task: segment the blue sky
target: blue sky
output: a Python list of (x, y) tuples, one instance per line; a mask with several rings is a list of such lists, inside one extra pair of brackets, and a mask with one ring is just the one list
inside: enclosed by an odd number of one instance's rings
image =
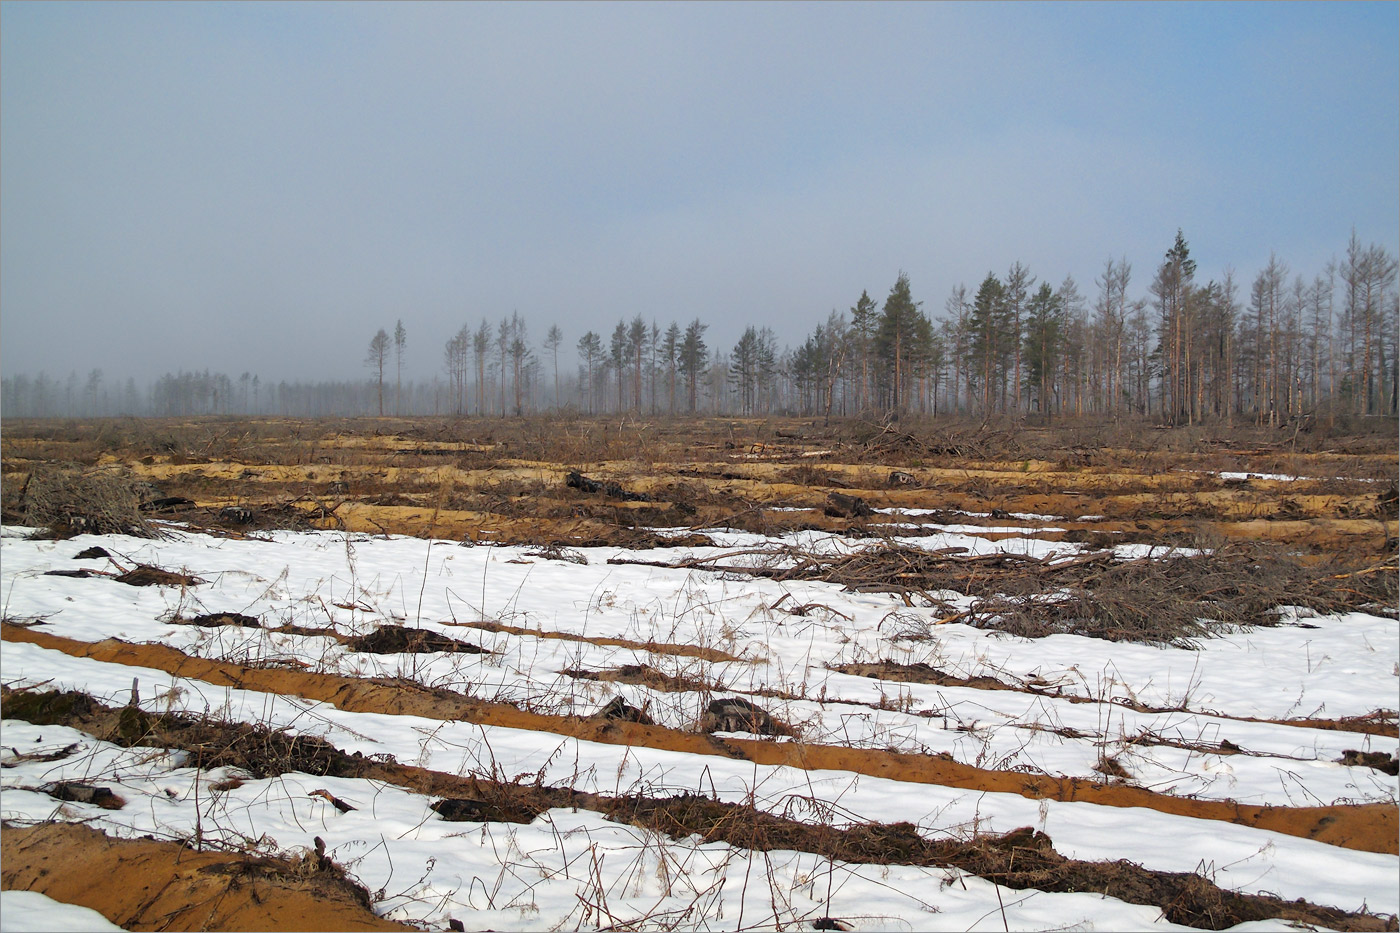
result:
[(1090, 298), (1106, 257), (1133, 262), (1137, 296), (1180, 226), (1205, 279), (1232, 267), (1245, 288), (1273, 252), (1309, 279), (1356, 234), (1395, 253), (1400, 235), (1400, 6), (1394, 3), (646, 4), (94, 4), (0, 3), (0, 369), (6, 372), (103, 368), (110, 378), (203, 367), (276, 379), (360, 378), (368, 338), (401, 317), (409, 332), (408, 373), (423, 379), (441, 369), (442, 345), (461, 325), (520, 312), (537, 342), (557, 322), (569, 348), (586, 329), (608, 332), (620, 317), (709, 322), (711, 344), (729, 347), (748, 323), (768, 324), (794, 345), (833, 308), (848, 309), (865, 289), (881, 301), (902, 269), (927, 310), (940, 312), (950, 289), (1021, 262), (1053, 285), (1071, 273)]

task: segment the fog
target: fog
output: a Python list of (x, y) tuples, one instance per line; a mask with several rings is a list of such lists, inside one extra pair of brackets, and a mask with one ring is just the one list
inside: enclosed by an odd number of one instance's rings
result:
[(609, 331), (619, 318), (709, 323), (711, 344), (724, 348), (756, 321), (794, 345), (832, 310), (885, 294), (902, 270), (927, 311), (939, 312), (950, 289), (1020, 262), (1046, 282), (1073, 275), (1090, 298), (1105, 258), (1126, 257), (1139, 295), (1180, 227), (1205, 280), (1232, 268), (1246, 282), (1274, 253), (1309, 279), (1343, 251), (1352, 232), (1396, 254), (1400, 215), (1400, 28), (1395, 4), (304, 4), (4, 4), (0, 15), (0, 366), (6, 374), (103, 370), (109, 382), (185, 369), (259, 373), (264, 380), (363, 379), (369, 338), (401, 319), (408, 333), (405, 379), (441, 374), (444, 342), (463, 325), (520, 313), (536, 343), (557, 323), (569, 353), (584, 330)]

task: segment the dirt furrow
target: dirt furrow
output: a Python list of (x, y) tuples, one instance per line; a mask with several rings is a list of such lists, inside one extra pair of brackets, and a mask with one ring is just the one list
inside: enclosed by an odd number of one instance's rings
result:
[(26, 827), (6, 825), (0, 835), (0, 853), (4, 866), (0, 886), (7, 890), (33, 890), (61, 902), (89, 907), (126, 930), (229, 930), (385, 931), (417, 929), (374, 915), (366, 892), (348, 880), (340, 869), (310, 852), (300, 860), (234, 852), (196, 851), (176, 841), (118, 838), (76, 823), (47, 823)]
[[(664, 797), (645, 795), (613, 796), (470, 775), (462, 776), (347, 754), (322, 740), (306, 739), (300, 755), (294, 752), (299, 740), (255, 726), (216, 723), (180, 714), (131, 715), (132, 709), (105, 707), (83, 693), (5, 691), (6, 713), (42, 723), (57, 722), (122, 744), (199, 751), (207, 767), (231, 766), (265, 778), (293, 771), (363, 778), (442, 798), (429, 806), (442, 820), (529, 823), (551, 808), (582, 808), (683, 841), (694, 836), (751, 851), (792, 850), (857, 864), (903, 864), (956, 868), (1008, 888), (1063, 892), (1091, 891), (1131, 903), (1160, 906), (1170, 922), (1218, 930), (1247, 921), (1277, 918), (1344, 931), (1394, 930), (1395, 918), (1222, 889), (1199, 874), (1151, 870), (1127, 861), (1089, 861), (1065, 858), (1046, 834), (1025, 826), (1006, 833), (928, 839), (910, 822), (833, 824), (825, 817), (814, 822), (762, 811), (745, 802), (732, 803), (692, 794)], [(218, 862), (206, 870), (218, 875), (271, 879), (274, 897), (283, 878), (301, 876), (340, 915), (347, 894), (354, 903), (369, 903), (362, 888), (346, 882), (336, 864), (323, 857), (318, 850), (289, 860), (245, 854), (245, 861)], [(69, 843), (70, 830), (38, 828), (20, 833), (29, 844), (6, 854), (6, 882), (44, 886), (47, 862)], [(199, 910), (202, 892), (196, 884), (174, 884), (174, 877), (155, 890), (168, 916)], [(104, 900), (103, 907), (127, 920), (128, 928), (147, 929), (148, 899), (137, 914)], [(142, 877), (147, 889), (165, 877), (160, 864)], [(203, 929), (220, 929), (221, 915), (197, 915)], [(155, 854), (182, 858), (164, 842)], [(216, 879), (199, 879), (221, 896)], [(326, 792), (319, 792), (339, 808), (345, 805)], [(288, 906), (295, 912), (304, 906), (301, 897)], [(244, 910), (243, 899), (234, 897), (231, 907)], [(48, 884), (70, 894), (62, 880)], [(128, 853), (145, 860), (150, 851)], [(129, 863), (118, 859), (119, 873)]]
[(546, 732), (600, 743), (647, 747), (701, 755), (739, 758), (766, 765), (785, 765), (810, 770), (838, 770), (914, 783), (935, 784), (984, 792), (1012, 793), (1035, 799), (1086, 802), (1115, 807), (1143, 807), (1192, 818), (1218, 820), (1298, 836), (1363, 851), (1399, 854), (1400, 811), (1394, 804), (1306, 807), (1274, 807), (1172, 797), (1143, 789), (1073, 778), (987, 770), (933, 756), (885, 751), (718, 737), (623, 721), (547, 715), (422, 687), (407, 681), (365, 680), (338, 675), (250, 667), (228, 662), (194, 658), (162, 645), (135, 645), (113, 640), (89, 644), (36, 630), (0, 624), (0, 637), (107, 662), (160, 669), (170, 674), (243, 689), (300, 696), (330, 703), (345, 711), (418, 716)]

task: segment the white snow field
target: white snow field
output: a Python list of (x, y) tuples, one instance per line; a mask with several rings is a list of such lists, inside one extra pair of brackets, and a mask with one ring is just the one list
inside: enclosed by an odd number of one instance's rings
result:
[[(1174, 796), (1280, 807), (1396, 801), (1396, 779), (1373, 768), (1338, 763), (1345, 750), (1397, 754), (1396, 739), (1266, 720), (1357, 717), (1396, 709), (1400, 651), (1396, 620), (1356, 613), (1322, 617), (1283, 607), (1278, 624), (1227, 633), (1183, 649), (1063, 635), (1030, 641), (939, 619), (941, 611), (821, 582), (779, 582), (740, 574), (607, 563), (617, 556), (666, 562), (790, 544), (845, 551), (863, 543), (813, 532), (776, 539), (710, 530), (716, 548), (578, 549), (584, 563), (544, 558), (537, 549), (331, 532), (275, 532), (239, 540), (168, 528), (159, 540), (97, 535), (42, 542), (11, 526), (0, 537), (0, 604), (6, 621), (82, 642), (159, 643), (199, 657), (360, 677), (394, 677), (546, 714), (590, 715), (617, 695), (669, 728), (695, 731), (711, 699), (744, 696), (792, 727), (799, 742), (941, 755), (981, 768), (1109, 781), (1095, 766), (1110, 756), (1131, 776), (1112, 780)], [(1174, 929), (1159, 909), (1100, 896), (1002, 888), (959, 870), (843, 863), (792, 851), (750, 852), (724, 844), (672, 839), (583, 810), (549, 810), (530, 824), (444, 822), (428, 807), (435, 799), (383, 782), (288, 773), (213, 794), (182, 752), (116, 747), (70, 728), (5, 720), (0, 744), (0, 814), (8, 824), (75, 819), (117, 835), (204, 839), (232, 846), (261, 838), (290, 851), (323, 837), (330, 855), (375, 894), (377, 913), (441, 930), (454, 918), (470, 929), (813, 929), (813, 921), (835, 917), (852, 929)], [(1152, 870), (1201, 873), (1224, 888), (1353, 910), (1400, 913), (1400, 859), (1216, 820), (903, 781), (836, 770), (806, 770), (468, 722), (353, 712), (320, 701), (230, 687), (8, 640), (0, 648), (4, 684), (82, 690), (114, 706), (127, 703), (136, 679), (143, 708), (212, 715), (323, 737), (341, 749), (456, 774), (505, 774), (601, 794), (702, 793), (792, 816), (797, 801), (822, 801), (833, 824), (910, 821), (929, 840), (1034, 826), (1070, 859), (1132, 861)], [(389, 623), (441, 633), (491, 652), (380, 655), (349, 650), (342, 640)], [(911, 545), (1072, 557), (1077, 546), (1013, 534), (992, 542), (959, 525), (899, 541)], [(835, 672), (832, 666), (880, 660), (929, 665), (959, 677), (990, 676), (1017, 690), (902, 683)], [(128, 586), (104, 576), (45, 576), (49, 570), (115, 570), (111, 560), (73, 559), (90, 546), (103, 546), (123, 568), (142, 563), (201, 577), (195, 587)], [(99, 780), (128, 801), (119, 811), (55, 800), (41, 789), (55, 780)], [(642, 665), (697, 685), (685, 691), (583, 679), (569, 673)], [(199, 628), (175, 620), (218, 611), (257, 616), (264, 628)], [(4, 929), (34, 929), (35, 906), (6, 892)], [(312, 790), (325, 790), (358, 808), (343, 814)], [(77, 743), (77, 752), (51, 762), (32, 755)], [(666, 645), (723, 652), (729, 659), (709, 661)], [(1283, 921), (1255, 921), (1237, 929), (1294, 929)], [(269, 631), (279, 625), (326, 632)]]

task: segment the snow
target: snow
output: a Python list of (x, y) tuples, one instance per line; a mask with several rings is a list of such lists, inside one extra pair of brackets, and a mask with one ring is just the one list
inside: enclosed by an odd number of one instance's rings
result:
[(17, 890), (0, 891), (0, 930), (4, 933), (34, 933), (61, 930), (76, 933), (101, 933), (123, 930), (97, 912), (85, 907), (61, 903), (37, 892)]
[[(789, 547), (841, 554), (869, 543), (811, 530), (777, 537), (710, 530), (716, 548), (664, 548), (638, 555), (612, 548), (578, 548), (587, 564), (546, 560), (526, 548), (323, 532), (277, 532), (244, 541), (173, 530), (160, 541), (110, 536), (32, 542), (10, 527), (0, 537), (0, 596), (7, 620), (43, 620), (38, 630), (89, 643), (111, 638), (168, 645), (191, 655), (365, 677), (400, 677), (540, 712), (587, 715), (617, 694), (669, 727), (692, 730), (713, 695), (749, 695), (811, 743), (947, 754), (966, 765), (1095, 779), (1100, 755), (1116, 755), (1138, 786), (1181, 796), (1275, 805), (1396, 800), (1396, 781), (1373, 769), (1337, 764), (1344, 749), (1396, 752), (1395, 739), (1256, 720), (1356, 716), (1395, 706), (1400, 650), (1395, 621), (1358, 613), (1321, 617), (1284, 610), (1281, 625), (1231, 633), (1186, 650), (1059, 635), (1032, 641), (940, 620), (947, 608), (909, 607), (888, 594), (850, 593), (821, 582), (781, 582), (730, 573), (609, 564), (609, 558), (703, 559), (730, 566), (790, 561)], [(195, 807), (194, 774), (179, 755), (119, 749), (73, 731), (6, 720), (0, 745), (29, 752), (80, 742), (80, 754), (44, 764), (6, 753), (0, 808), (6, 821), (84, 818), (114, 834), (190, 835), (196, 820), (291, 849), (319, 834), (393, 917), (441, 925), (454, 916), (477, 928), (528, 929), (671, 921), (685, 927), (771, 926), (832, 915), (869, 929), (1173, 928), (1156, 910), (1091, 895), (1012, 891), (945, 869), (846, 865), (795, 852), (750, 853), (724, 845), (664, 839), (585, 811), (551, 811), (529, 825), (444, 823), (426, 808), (431, 799), (386, 784), (293, 774), (244, 784)], [(702, 792), (784, 814), (803, 798), (838, 802), (846, 821), (914, 822), (928, 838), (1036, 826), (1072, 859), (1128, 859), (1158, 871), (1205, 872), (1220, 886), (1354, 909), (1400, 912), (1400, 860), (1273, 832), (1150, 811), (1059, 801), (586, 741), (528, 730), (348, 711), (300, 698), (242, 690), (9, 641), (0, 646), (5, 683), (85, 690), (106, 701), (126, 702), (136, 677), (144, 707), (220, 715), (326, 737), (339, 747), (452, 773), (525, 774), (549, 784), (608, 794)], [(172, 624), (172, 619), (215, 611), (257, 615), (264, 623), (362, 634), (388, 622), (431, 630), (487, 648), (492, 654), (374, 655), (349, 651), (334, 637)], [(944, 526), (936, 534), (895, 538), (908, 546), (1067, 557), (1079, 546), (1016, 535), (1033, 529)], [(187, 588), (126, 586), (110, 579), (43, 576), (45, 570), (112, 566), (72, 556), (92, 544), (106, 547), (126, 567), (138, 561), (198, 575), (208, 583)], [(837, 672), (830, 667), (879, 660), (928, 665), (961, 677), (986, 676), (1041, 693), (881, 681)], [(561, 672), (631, 664), (708, 682), (706, 689), (664, 692), (637, 685), (578, 680)], [(115, 812), (54, 800), (33, 788), (76, 776), (109, 782), (135, 804)], [(650, 641), (724, 652), (735, 660), (713, 662), (639, 646)], [(343, 815), (308, 792), (324, 788), (361, 809)], [(523, 636), (470, 627), (482, 621), (524, 628)], [(637, 642), (637, 648), (582, 641), (601, 638)], [(724, 558), (730, 550), (757, 548), (770, 553)], [(1225, 739), (1245, 753), (1214, 754)], [(1144, 743), (1144, 735), (1195, 748)], [(945, 593), (955, 609), (971, 600)]]

